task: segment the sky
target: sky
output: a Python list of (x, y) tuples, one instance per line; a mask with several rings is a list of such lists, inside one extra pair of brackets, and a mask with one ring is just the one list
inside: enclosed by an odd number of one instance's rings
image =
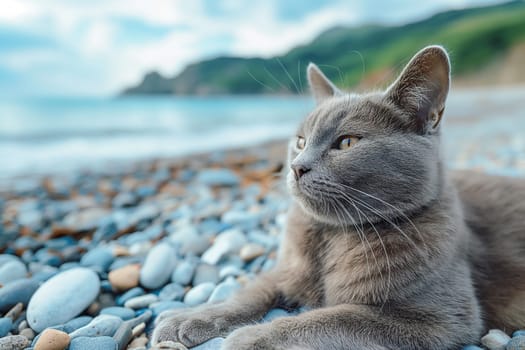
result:
[(198, 60), (223, 55), (268, 57), (285, 52), (296, 45), (307, 43), (321, 32), (336, 25), (355, 26), (367, 23), (399, 24), (420, 19), (442, 10), (500, 2), (495, 0), (311, 0), (74, 0), (3, 0), (0, 15), (0, 96), (112, 96), (125, 87), (138, 83), (146, 72), (155, 70), (166, 76), (174, 76), (188, 64)]

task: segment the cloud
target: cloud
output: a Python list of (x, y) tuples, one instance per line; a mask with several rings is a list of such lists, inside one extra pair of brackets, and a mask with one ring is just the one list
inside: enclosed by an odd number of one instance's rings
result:
[[(386, 0), (356, 1), (335, 0), (331, 1), (309, 0), (262, 0), (256, 1), (226, 0), (222, 1), (210, 0), (103, 0), (81, 1), (55, 0), (4, 0), (0, 17), (0, 38), (12, 36), (19, 39), (0, 41), (0, 72), (10, 72), (9, 84), (0, 82), (0, 93), (33, 94), (86, 94), (105, 95), (115, 93), (124, 86), (138, 82), (146, 71), (157, 70), (166, 75), (174, 75), (193, 61), (218, 55), (269, 56), (284, 53), (292, 47), (310, 41), (320, 32), (338, 24), (353, 25), (374, 20), (395, 22), (431, 12), (445, 5), (436, 0), (423, 3), (413, 0), (403, 0), (394, 4)], [(446, 6), (462, 6), (466, 3), (485, 0), (446, 0)]]

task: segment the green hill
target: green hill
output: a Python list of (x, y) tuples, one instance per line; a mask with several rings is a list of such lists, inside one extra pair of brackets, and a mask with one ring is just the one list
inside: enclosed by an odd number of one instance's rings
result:
[(322, 33), (309, 44), (294, 48), (284, 55), (268, 59), (256, 58), (220, 57), (191, 64), (175, 77), (164, 77), (155, 72), (147, 74), (139, 85), (124, 90), (123, 94), (248, 94), (271, 93), (297, 93), (305, 84), (305, 69), (308, 62), (316, 62), (328, 76), (343, 87), (381, 83), (388, 79), (392, 71), (396, 71), (419, 49), (428, 44), (441, 44), (450, 51), (455, 76), (471, 75), (498, 59), (520, 42), (525, 42), (525, 1), (521, 0), (485, 7), (470, 8), (443, 12), (421, 21), (400, 26), (369, 25), (355, 28), (337, 27)]

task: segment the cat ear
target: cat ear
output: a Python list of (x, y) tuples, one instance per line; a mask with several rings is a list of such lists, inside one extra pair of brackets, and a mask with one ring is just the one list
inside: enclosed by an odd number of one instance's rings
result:
[(309, 63), (307, 70), (307, 75), (310, 87), (310, 88), (318, 105), (319, 104), (326, 99), (330, 97), (336, 96), (342, 94), (340, 90), (329, 80), (315, 64)]
[(444, 48), (440, 46), (428, 46), (417, 53), (406, 66), (398, 78), (387, 90), (387, 96), (396, 104), (410, 114), (416, 124), (418, 130), (425, 131), (437, 128), (440, 122), (445, 107), (445, 103), (449, 89), (450, 81), (450, 63), (448, 55)]

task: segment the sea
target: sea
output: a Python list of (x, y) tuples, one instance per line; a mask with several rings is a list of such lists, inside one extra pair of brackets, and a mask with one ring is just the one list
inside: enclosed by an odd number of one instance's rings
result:
[[(294, 134), (299, 123), (314, 106), (313, 99), (305, 96), (234, 96), (200, 97), (148, 96), (143, 97), (75, 98), (16, 98), (0, 100), (0, 179), (39, 174), (50, 174), (102, 167), (110, 167), (116, 164), (152, 158), (172, 157), (197, 153), (258, 145), (263, 142), (287, 138)], [(450, 165), (457, 168), (482, 168), (491, 172), (519, 176), (525, 174), (525, 86), (499, 88), (453, 89), (449, 97), (443, 124), (443, 149)]]

